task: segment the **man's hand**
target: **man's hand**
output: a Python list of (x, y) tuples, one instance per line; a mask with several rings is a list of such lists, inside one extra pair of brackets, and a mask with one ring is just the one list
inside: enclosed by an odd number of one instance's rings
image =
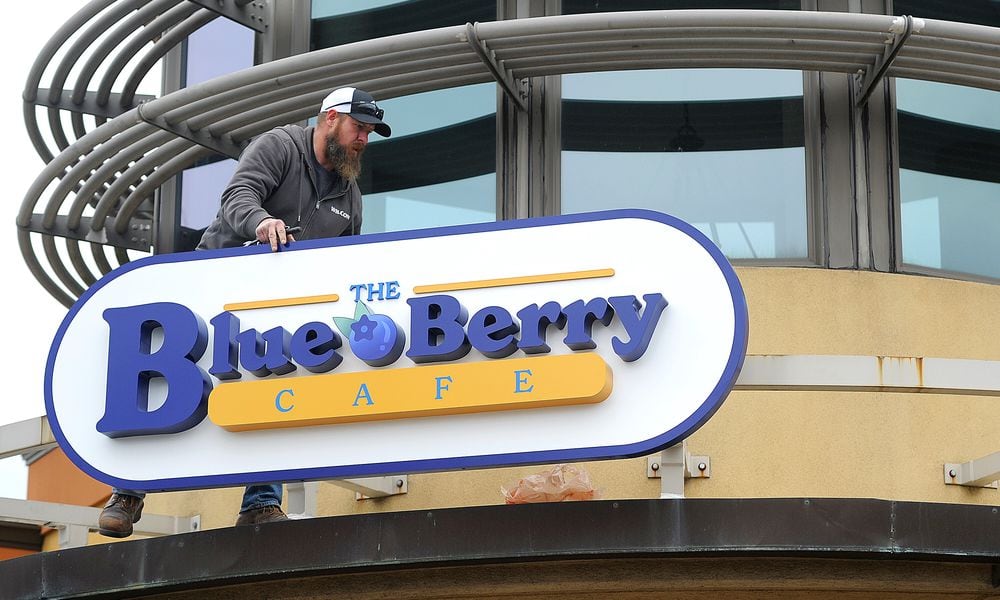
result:
[(286, 225), (281, 219), (271, 218), (265, 218), (257, 227), (255, 233), (258, 242), (269, 244), (273, 252), (279, 251), (279, 244), (283, 246), (294, 240), (293, 236), (286, 232)]

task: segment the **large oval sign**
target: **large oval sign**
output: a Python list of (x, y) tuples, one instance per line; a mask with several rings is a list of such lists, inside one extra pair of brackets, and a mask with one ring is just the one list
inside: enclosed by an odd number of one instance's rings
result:
[(57, 441), (77, 465), (97, 479), (122, 488), (156, 490), (626, 457), (651, 453), (686, 438), (718, 409), (737, 378), (747, 347), (747, 315), (744, 295), (734, 272), (719, 250), (695, 228), (673, 217), (649, 211), (629, 210), (300, 242), (277, 254), (261, 247), (155, 256), (128, 264), (94, 284), (73, 307), (57, 332), (46, 366), (46, 407)]

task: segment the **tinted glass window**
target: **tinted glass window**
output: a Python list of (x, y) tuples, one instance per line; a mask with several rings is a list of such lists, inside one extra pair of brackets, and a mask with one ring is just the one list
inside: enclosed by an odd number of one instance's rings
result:
[(769, 9), (773, 10), (784, 9), (798, 10), (801, 4), (800, 0), (619, 0), (610, 2), (606, 0), (563, 0), (562, 5), (563, 14), (591, 13), (617, 11), (653, 10), (674, 9)]
[(700, 229), (731, 258), (767, 259), (808, 257), (809, 241), (805, 181), (805, 155), (803, 131), (802, 76), (798, 71), (694, 69), (579, 74), (563, 76), (562, 213), (570, 213), (615, 208), (648, 208), (680, 217)]
[[(488, 221), (496, 219), (496, 84), (481, 84), (378, 100), (394, 133), (388, 140), (373, 135), (365, 154), (363, 172), (359, 180), (364, 198), (363, 232), (368, 233)], [(398, 34), (472, 22), (495, 21), (497, 11), (495, 2), (463, 0), (362, 0), (353, 2), (313, 0), (312, 45), (316, 49)]]
[[(182, 73), (182, 86), (190, 86), (253, 66), (254, 46), (254, 31), (225, 18), (218, 18), (191, 34), (185, 43), (184, 62)], [(236, 161), (216, 155), (209, 157), (183, 172), (178, 179), (181, 208), (181, 227), (177, 244), (177, 250), (189, 250), (195, 247), (200, 239), (202, 232), (216, 216), (220, 204), (221, 194), (235, 170)]]
[(897, 102), (899, 137), (902, 248), (903, 262), (914, 265), (1000, 278), (1000, 169), (1000, 92), (920, 81), (897, 80)]
[(959, 2), (952, 0), (894, 0), (892, 4), (895, 15), (909, 15), (919, 17), (976, 24), (996, 27), (1000, 21), (1000, 3), (996, 0), (963, 0)]
[(354, 1), (336, 0), (313, 0), (312, 11), (311, 45), (313, 49), (326, 48), (348, 43), (397, 34), (431, 29), (470, 22), (488, 22), (496, 19), (497, 10), (495, 2), (478, 0), (358, 0)]
[[(1000, 195), (1000, 92), (931, 82), (897, 79), (896, 83), (900, 174), (900, 209), (902, 261), (906, 264), (996, 278), (1000, 276)], [(894, 14), (938, 19), (1000, 27), (1000, 3), (995, 0), (968, 0), (961, 2), (938, 0), (894, 0)]]

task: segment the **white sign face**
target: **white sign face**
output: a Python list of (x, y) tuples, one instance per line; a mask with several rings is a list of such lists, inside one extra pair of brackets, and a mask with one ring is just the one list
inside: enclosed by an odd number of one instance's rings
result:
[(740, 283), (722, 253), (694, 227), (659, 212), (627, 210), (292, 243), (280, 253), (257, 247), (154, 256), (128, 264), (95, 283), (73, 307), (58, 330), (46, 368), (46, 403), (49, 420), (62, 449), (89, 475), (117, 487), (152, 491), (242, 484), (616, 458), (648, 454), (679, 442), (706, 421), (719, 407), (738, 377), (747, 345), (747, 309)]

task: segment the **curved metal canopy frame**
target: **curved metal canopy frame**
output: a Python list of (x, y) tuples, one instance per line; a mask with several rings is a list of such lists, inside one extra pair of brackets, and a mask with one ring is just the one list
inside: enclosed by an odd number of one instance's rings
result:
[[(1000, 90), (1000, 28), (880, 15), (794, 11), (732, 10), (677, 10), (556, 16), (447, 27), (369, 40), (294, 56), (237, 72), (136, 105), (135, 82), (173, 45), (215, 16), (179, 0), (96, 0), (82, 9), (46, 46), (32, 70), (24, 93), (26, 126), (38, 152), (48, 163), (28, 190), (17, 217), (19, 245), (27, 265), (44, 288), (67, 307), (101, 275), (111, 270), (103, 247), (114, 246), (119, 263), (128, 261), (124, 242), (131, 228), (142, 226), (138, 216), (161, 184), (202, 158), (222, 150), (233, 156), (254, 136), (278, 125), (310, 118), (329, 89), (343, 85), (361, 86), (381, 99), (502, 79), (508, 93), (511, 81), (538, 76), (593, 71), (706, 67), (772, 68), (849, 73), (870, 86), (873, 73)], [(129, 31), (139, 32), (150, 47), (120, 96), (109, 93), (126, 62), (115, 58), (96, 93), (85, 92), (96, 69), (93, 59), (86, 62), (71, 92), (62, 92), (66, 76), (82, 57), (83, 45), (94, 43), (96, 30), (119, 23), (100, 45), (102, 53), (111, 45), (133, 55), (139, 42)], [(58, 115), (70, 93), (71, 110), (114, 117), (85, 132), (80, 118), (73, 118), (74, 142), (68, 143)], [(93, 23), (64, 56), (45, 100), (39, 100), (41, 75), (63, 44), (86, 22)], [(49, 107), (49, 122), (59, 153), (47, 149), (34, 116), (37, 103)], [(79, 241), (90, 242), (99, 274), (81, 258)], [(42, 248), (55, 279), (42, 267), (31, 233), (41, 236)], [(56, 237), (65, 239), (69, 266), (56, 246)]]

